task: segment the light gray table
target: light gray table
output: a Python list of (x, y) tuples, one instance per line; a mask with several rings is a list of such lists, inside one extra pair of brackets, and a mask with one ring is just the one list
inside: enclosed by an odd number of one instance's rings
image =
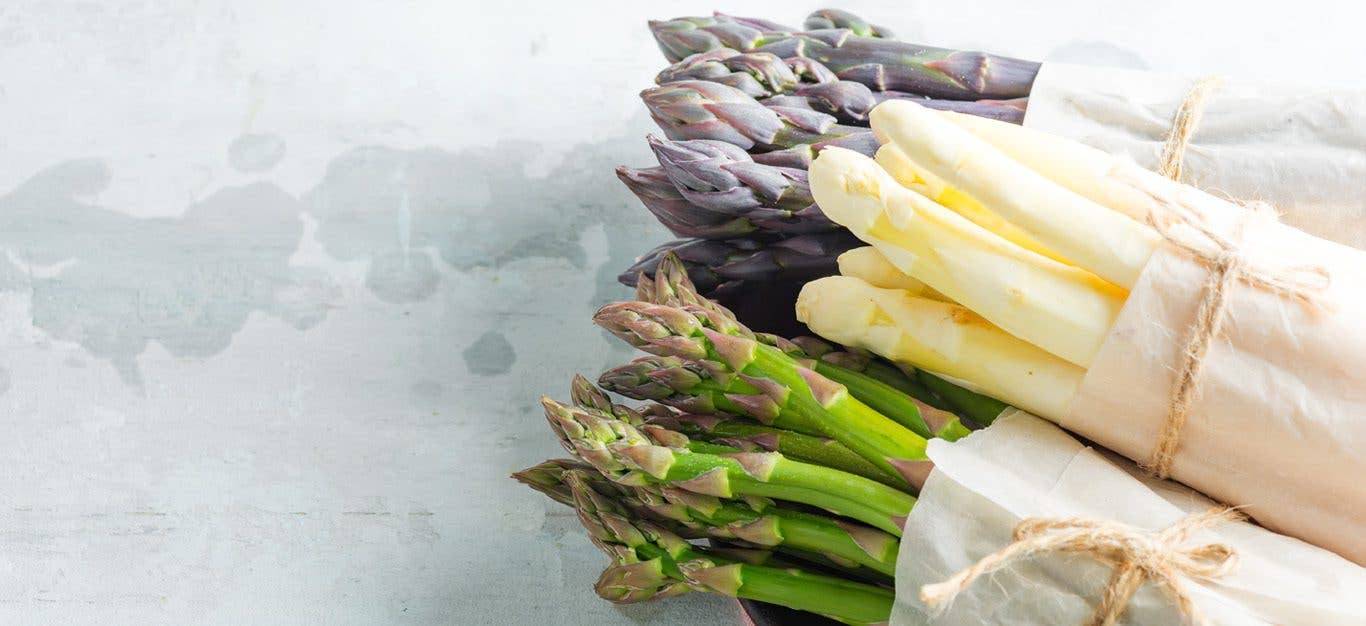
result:
[[(604, 563), (569, 513), (506, 479), (509, 471), (559, 453), (538, 412), (538, 393), (564, 395), (572, 371), (595, 372), (629, 354), (588, 323), (595, 306), (626, 294), (613, 277), (636, 254), (667, 237), (613, 179), (614, 164), (649, 162), (642, 136), (652, 128), (634, 95), (662, 64), (642, 24), (645, 18), (706, 12), (708, 4), (585, 4), (216, 0), (132, 3), (18, 2), (0, 7), (0, 414), (0, 441), (0, 622), (46, 624), (306, 624), (734, 623), (734, 604), (702, 595), (619, 609), (593, 597), (589, 586)], [(1358, 16), (1325, 21), (1326, 1), (1289, 12), (1240, 4), (1236, 13), (1170, 1), (1049, 6), (992, 0), (972, 3), (849, 3), (915, 40), (1043, 58), (1261, 75), (1292, 71), (1306, 81), (1366, 84), (1366, 65), (1331, 61), (1357, 41)], [(744, 12), (796, 23), (815, 4), (745, 3)]]

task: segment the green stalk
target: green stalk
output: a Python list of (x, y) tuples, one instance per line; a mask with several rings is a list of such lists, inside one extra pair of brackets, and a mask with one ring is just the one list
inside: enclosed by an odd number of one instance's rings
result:
[(730, 394), (729, 399), (748, 403), (746, 414), (768, 424), (783, 411), (793, 419), (791, 429), (836, 439), (883, 470), (901, 475), (911, 485), (921, 485), (931, 466), (925, 454), (926, 440), (849, 395), (847, 388), (797, 363), (781, 350), (745, 337), (717, 331), (714, 327), (732, 324), (714, 312), (696, 307), (682, 309), (639, 302), (625, 302), (606, 305), (596, 313), (593, 321), (622, 339), (652, 354), (696, 361), (723, 374), (738, 374), (763, 393), (744, 397)]
[(757, 451), (762, 450), (778, 452), (791, 459), (824, 466), (859, 475), (896, 487), (904, 485), (900, 476), (889, 476), (873, 464), (833, 439), (808, 435), (796, 431), (758, 424), (741, 419), (729, 419), (712, 416), (684, 414), (678, 416), (654, 419), (650, 423), (662, 423), (672, 429), (683, 433), (695, 440), (699, 438), (719, 443), (733, 445), (741, 451)]
[(633, 426), (598, 410), (565, 405), (542, 397), (547, 419), (565, 448), (615, 482), (628, 486), (663, 485), (721, 498), (765, 497), (798, 502), (852, 518), (897, 535), (916, 498), (891, 487), (853, 474), (787, 459), (777, 453), (706, 454), (660, 444), (687, 440), (682, 434), (647, 425), (642, 428), (653, 433), (648, 437)]
[(825, 436), (838, 440), (882, 469), (904, 475), (911, 484), (919, 484), (922, 480), (909, 475), (904, 461), (927, 459), (925, 452), (926, 440), (850, 395), (845, 387), (796, 364), (790, 357), (775, 348), (753, 342), (743, 343), (739, 340), (733, 343), (731, 352), (748, 353), (749, 363), (740, 371), (775, 381), (791, 391), (785, 402)]
[(856, 623), (878, 623), (889, 619), (893, 592), (888, 589), (833, 577), (809, 573), (793, 567), (778, 568), (755, 564), (767, 560), (771, 553), (763, 551), (749, 553), (754, 559), (732, 550), (711, 551), (697, 547), (656, 524), (636, 517), (609, 497), (605, 497), (590, 486), (580, 474), (567, 474), (567, 480), (578, 516), (593, 542), (613, 558), (615, 563), (606, 570), (594, 586), (600, 596), (615, 602), (635, 602), (684, 593), (690, 589), (764, 601), (831, 616), (839, 620)]
[(737, 540), (765, 547), (783, 547), (819, 557), (825, 563), (854, 571), (864, 567), (886, 577), (894, 576), (899, 542), (889, 534), (864, 526), (816, 514), (779, 508), (770, 501), (755, 499), (742, 503), (674, 490), (619, 485), (608, 480), (587, 464), (569, 460), (551, 460), (515, 473), (513, 477), (560, 503), (573, 506), (574, 500), (570, 483), (578, 481), (630, 511), (659, 523), (675, 534), (694, 538), (704, 536), (727, 540)]
[(917, 369), (917, 378), (928, 388), (953, 405), (955, 412), (982, 426), (988, 426), (1010, 406), (1003, 402), (969, 390), (949, 382), (939, 377)]
[(649, 483), (668, 484), (694, 492), (725, 498), (756, 496), (803, 503), (863, 522), (899, 537), (904, 519), (914, 504), (915, 498), (898, 490), (862, 477), (815, 465), (789, 460), (776, 453), (746, 453), (724, 456), (695, 453), (677, 453), (665, 471), (657, 474), (646, 470)]
[(869, 624), (884, 623), (889, 619), (895, 595), (892, 590), (838, 578), (810, 573), (802, 570), (778, 569), (762, 566), (740, 565), (737, 574), (740, 583), (736, 596), (828, 616), (848, 622)]

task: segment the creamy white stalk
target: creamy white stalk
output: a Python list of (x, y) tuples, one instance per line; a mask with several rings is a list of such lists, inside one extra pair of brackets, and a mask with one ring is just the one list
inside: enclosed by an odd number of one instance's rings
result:
[(899, 183), (953, 210), (971, 221), (1024, 248), (1060, 262), (1066, 262), (1066, 259), (1039, 243), (1027, 233), (984, 207), (973, 198), (949, 186), (939, 177), (917, 165), (894, 144), (889, 143), (880, 147), (874, 158)]
[(1123, 305), (1127, 292), (1086, 271), (1042, 257), (1003, 239), (954, 212), (900, 185), (872, 159), (848, 149), (826, 148), (812, 164), (808, 173), (813, 196), (826, 215), (878, 250), (894, 267), (986, 318), (1009, 333), (1085, 368), (1098, 350)]
[(1185, 205), (1197, 207), (1207, 215), (1231, 217), (1244, 210), (1227, 201), (1161, 176), (1139, 166), (1129, 158), (1117, 156), (1070, 139), (1014, 124), (949, 112), (942, 112), (942, 117), (992, 145), (1015, 161), (1028, 164), (1034, 171), (1057, 184), (1143, 224), (1149, 224), (1150, 215), (1157, 207), (1153, 196), (1180, 198)]
[(1131, 288), (1160, 240), (1155, 231), (1053, 182), (980, 138), (925, 107), (904, 100), (884, 102), (872, 111), (871, 122), (876, 132), (896, 145), (914, 162), (983, 205), (987, 209), (1030, 234), (1036, 240), (1072, 263), (1126, 289)]
[(834, 276), (805, 284), (796, 304), (797, 318), (819, 335), (834, 342), (865, 349), (891, 360), (965, 381), (980, 392), (1036, 414), (1056, 419), (1064, 414), (1086, 371), (1015, 337), (962, 306), (915, 296), (901, 290), (878, 288), (854, 277)]
[(837, 258), (839, 274), (857, 278), (881, 288), (900, 289), (914, 295), (936, 299), (942, 299), (942, 295), (929, 288), (921, 281), (904, 273), (889, 261), (873, 246), (864, 246), (846, 251)]

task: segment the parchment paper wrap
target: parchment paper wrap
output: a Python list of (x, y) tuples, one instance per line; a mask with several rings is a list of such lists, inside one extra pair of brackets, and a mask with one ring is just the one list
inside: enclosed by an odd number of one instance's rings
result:
[[(1210, 348), (1170, 476), (1221, 502), (1240, 507), (1264, 526), (1334, 551), (1360, 564), (1366, 563), (1366, 252), (1319, 239), (1272, 221), (1248, 220), (1241, 236), (1242, 251), (1254, 269), (1321, 266), (1332, 276), (1326, 289), (1314, 294), (1317, 309), (1239, 281), (1233, 283), (1223, 329)], [(1210, 269), (1166, 244), (1151, 257), (1064, 416), (1047, 416), (1063, 427), (1128, 458), (1141, 462), (1150, 458), (1165, 418), (1182, 357)], [(1233, 223), (1247, 212), (1195, 192), (1184, 192), (1174, 200), (1205, 210), (1212, 228), (1235, 240)]]
[[(1144, 477), (1131, 463), (1087, 448), (1056, 426), (1020, 410), (1003, 416), (992, 426), (955, 443), (932, 439), (928, 451), (936, 466), (906, 524), (897, 571), (897, 601), (891, 624), (1082, 624), (1091, 613), (1112, 569), (1081, 556), (1043, 555), (1021, 561), (972, 585), (939, 615), (919, 602), (919, 586), (941, 581), (1009, 543), (1013, 526), (1026, 517), (1094, 516), (1156, 531), (1212, 505), (1208, 499), (1178, 484)], [(1195, 604), (1216, 624), (1269, 624), (1360, 625), (1366, 621), (1366, 570), (1322, 549), (1246, 523), (1226, 524), (1194, 534), (1190, 543), (1224, 542), (1237, 550), (1240, 561), (1233, 573), (1216, 581), (1188, 581)], [(1182, 624), (1169, 599), (1158, 588), (1147, 584), (1132, 598), (1122, 623), (1130, 624)]]
[[(1283, 213), (1282, 221), (1319, 237), (1366, 249), (1366, 91), (1285, 86), (1226, 79), (1206, 104), (1203, 117), (1186, 151), (1183, 181), (1210, 192), (1244, 201), (1265, 201)], [(1050, 63), (1044, 64), (1032, 89), (1024, 125), (1071, 138), (1112, 153), (1129, 155), (1147, 169), (1155, 168), (1174, 115), (1188, 90), (1200, 77)]]

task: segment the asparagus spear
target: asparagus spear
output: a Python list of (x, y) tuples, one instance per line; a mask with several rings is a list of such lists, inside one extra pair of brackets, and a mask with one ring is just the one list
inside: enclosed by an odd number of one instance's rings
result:
[(884, 623), (890, 616), (893, 594), (889, 589), (833, 577), (814, 574), (793, 568), (776, 568), (735, 560), (734, 553), (701, 549), (656, 524), (635, 517), (611, 500), (600, 495), (571, 473), (569, 483), (578, 515), (593, 541), (613, 558), (615, 563), (604, 572), (594, 587), (600, 596), (614, 602), (635, 602), (682, 593), (692, 589), (763, 601), (821, 614), (852, 623)]
[(782, 547), (809, 552), (826, 557), (825, 561), (851, 568), (866, 567), (888, 577), (894, 576), (898, 541), (887, 533), (858, 524), (836, 520), (826, 516), (780, 508), (768, 500), (756, 499), (747, 504), (674, 489), (642, 486), (626, 487), (607, 480), (586, 464), (568, 460), (551, 460), (514, 474), (514, 478), (564, 504), (574, 505), (569, 481), (577, 480), (591, 487), (598, 495), (611, 499), (637, 516), (649, 519), (677, 535), (688, 538), (706, 537), (730, 540), (763, 547)]
[(922, 95), (900, 91), (876, 91), (861, 82), (840, 79), (819, 61), (802, 58), (783, 59), (766, 52), (743, 53), (729, 48), (719, 48), (682, 59), (661, 71), (654, 81), (660, 85), (685, 81), (708, 81), (733, 87), (754, 98), (766, 106), (804, 109), (830, 114), (842, 123), (866, 127), (870, 110), (885, 100), (908, 99), (933, 109), (954, 111), (1019, 124), (1023, 121), (1028, 98), (967, 100), (932, 99)]
[(802, 503), (855, 519), (898, 536), (915, 498), (896, 489), (862, 477), (829, 468), (790, 460), (777, 453), (711, 454), (678, 449), (656, 444), (631, 425), (595, 410), (569, 406), (542, 397), (548, 420), (565, 448), (615, 482), (627, 485), (660, 485), (723, 498), (763, 497)]
[(803, 27), (808, 30), (835, 29), (841, 28), (850, 30), (856, 35), (863, 37), (873, 37), (890, 39), (895, 37), (891, 30), (885, 27), (870, 24), (858, 15), (839, 9), (820, 9), (815, 11), (804, 20)]
[(799, 57), (817, 59), (841, 78), (863, 83), (879, 91), (904, 91), (935, 98), (966, 100), (1015, 98), (1027, 96), (1039, 69), (1039, 63), (973, 51), (960, 51), (919, 45), (885, 38), (863, 37), (848, 28), (820, 29), (803, 32), (767, 31), (732, 21), (719, 20), (711, 24), (686, 19), (650, 22), (651, 31), (670, 62), (676, 62), (690, 55), (727, 47), (742, 52), (770, 52), (781, 58)]
[(761, 152), (784, 149), (811, 143), (818, 149), (827, 145), (836, 145), (857, 150), (870, 155), (876, 151), (877, 141), (865, 128), (839, 125), (833, 116), (808, 109), (777, 106), (767, 107), (739, 89), (719, 83), (693, 80), (686, 80), (653, 87), (642, 92), (641, 97), (654, 119), (671, 139), (713, 139), (733, 144), (745, 150)]
[(669, 415), (649, 422), (689, 436), (746, 451), (764, 450), (781, 452), (790, 458), (847, 471), (898, 487), (906, 485), (900, 475), (886, 472), (833, 439), (802, 429), (805, 425), (799, 416), (781, 412), (766, 425), (746, 423), (715, 416), (727, 414), (756, 416), (748, 412), (752, 404), (768, 407), (763, 398), (751, 398), (763, 392), (738, 377), (722, 375), (728, 384), (715, 380), (703, 365), (670, 357), (648, 356), (604, 372), (598, 382), (604, 388), (630, 398), (660, 402), (685, 411), (684, 415)]
[(688, 201), (671, 182), (661, 167), (639, 169), (620, 166), (616, 170), (617, 176), (658, 220), (676, 236), (706, 239), (725, 239), (764, 236), (765, 230), (748, 218), (740, 215), (723, 213), (703, 208)]
[(618, 281), (634, 287), (640, 272), (653, 277), (663, 256), (672, 252), (682, 260), (692, 281), (702, 293), (713, 293), (726, 283), (754, 283), (788, 281), (805, 281), (837, 273), (837, 255), (862, 243), (845, 231), (794, 236), (771, 244), (748, 238), (721, 240), (691, 239), (670, 241), (647, 252), (618, 277)]
[(697, 307), (677, 308), (638, 302), (622, 302), (603, 306), (595, 315), (593, 321), (625, 341), (649, 353), (703, 362), (713, 375), (734, 374), (761, 393), (729, 397), (744, 407), (745, 413), (767, 423), (780, 418), (792, 429), (834, 438), (887, 472), (902, 475), (911, 485), (921, 485), (931, 466), (925, 454), (925, 439), (850, 395), (846, 387), (804, 366), (780, 350), (751, 339), (714, 330), (721, 317)]
[(651, 136), (647, 139), (660, 164), (660, 169), (677, 194), (691, 206), (685, 209), (672, 205), (658, 207), (668, 212), (667, 221), (671, 223), (687, 223), (698, 217), (707, 217), (709, 221), (698, 224), (699, 230), (715, 222), (717, 216), (741, 219), (756, 230), (777, 235), (789, 235), (837, 231), (842, 228), (826, 218), (811, 198), (805, 170), (757, 164), (748, 154), (734, 145), (710, 140), (670, 141)]
[(971, 432), (954, 416), (942, 413), (951, 407), (893, 365), (874, 359), (870, 354), (836, 350), (834, 346), (811, 336), (790, 341), (771, 335), (754, 333), (738, 321), (732, 312), (697, 293), (678, 257), (666, 255), (661, 261), (653, 280), (638, 279), (636, 300), (671, 306), (695, 305), (706, 309), (722, 322), (715, 330), (753, 338), (778, 348), (797, 359), (814, 360), (813, 367), (818, 373), (846, 386), (854, 397), (925, 437), (933, 436), (955, 440)]

